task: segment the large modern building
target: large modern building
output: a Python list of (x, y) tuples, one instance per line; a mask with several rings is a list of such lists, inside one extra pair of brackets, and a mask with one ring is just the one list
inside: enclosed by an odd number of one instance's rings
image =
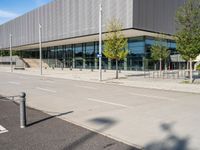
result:
[[(64, 64), (64, 67), (83, 68), (98, 68), (98, 60), (97, 56), (98, 52), (99, 12), (99, 8), (100, 0), (55, 0), (47, 4), (23, 15), (0, 26), (0, 46), (2, 50), (9, 50), (9, 35), (12, 34), (12, 44), (13, 50), (20, 50), (20, 55), (24, 58), (39, 58), (39, 23), (42, 27), (42, 56), (44, 61), (50, 65), (48, 66), (60, 67)], [(106, 24), (113, 18), (117, 18), (123, 25), (123, 33), (128, 39), (128, 45), (129, 53), (126, 59), (120, 63), (121, 69), (130, 70), (142, 70), (148, 68), (153, 68), (153, 64), (150, 55), (150, 47), (153, 44), (158, 33), (165, 33), (166, 43), (172, 55), (176, 56), (176, 45), (171, 35), (175, 33), (176, 28), (175, 21), (175, 16), (177, 8), (183, 4), (185, 0), (102, 0), (103, 13), (102, 20), (103, 32), (106, 32)], [(114, 63), (103, 56), (103, 61), (102, 68), (114, 69)], [(170, 57), (173, 59), (169, 65), (171, 68), (176, 67), (176, 61), (174, 57)]]

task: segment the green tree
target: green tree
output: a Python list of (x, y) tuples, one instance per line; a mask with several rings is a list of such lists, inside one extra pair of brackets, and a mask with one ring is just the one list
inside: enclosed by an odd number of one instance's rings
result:
[(5, 50), (1, 50), (1, 54), (0, 52), (1, 56), (9, 56), (9, 54), (10, 56), (9, 51)]
[(189, 69), (189, 65), (190, 57), (187, 56), (182, 54), (181, 57), (185, 60), (187, 65), (186, 68), (188, 71)]
[[(8, 50), (1, 50), (0, 52), (0, 56), (10, 56), (10, 51)], [(17, 51), (13, 50), (12, 53), (13, 56), (17, 56), (15, 55), (19, 56), (20, 55), (20, 51)]]
[(176, 15), (176, 21), (178, 29), (176, 34), (175, 36), (177, 45), (177, 49), (182, 56), (188, 60), (189, 58), (190, 64), (190, 80), (191, 84), (193, 80), (192, 73), (192, 62), (200, 53), (200, 0), (187, 0), (185, 4), (178, 9)]
[(166, 68), (166, 61), (170, 54), (170, 52), (167, 47), (166, 45), (167, 43), (165, 40), (158, 37), (153, 45), (152, 44), (151, 51), (151, 56), (154, 61), (159, 61), (160, 63), (160, 74), (162, 70), (162, 60), (164, 60), (165, 64), (165, 70)]
[(118, 63), (120, 60), (124, 60), (127, 56), (128, 52), (127, 48), (128, 46), (127, 39), (125, 39), (123, 34), (122, 31), (122, 25), (118, 20), (114, 19), (113, 19), (108, 23), (107, 28), (107, 32), (105, 36), (104, 47), (104, 49), (103, 54), (108, 58), (112, 60), (115, 60), (116, 64), (116, 79), (118, 79)]

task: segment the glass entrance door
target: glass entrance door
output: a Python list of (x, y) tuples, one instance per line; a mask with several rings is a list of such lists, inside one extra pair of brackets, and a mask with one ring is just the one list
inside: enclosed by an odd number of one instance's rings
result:
[(73, 64), (73, 50), (71, 48), (67, 48), (66, 50), (65, 57), (65, 67), (67, 68), (71, 68)]

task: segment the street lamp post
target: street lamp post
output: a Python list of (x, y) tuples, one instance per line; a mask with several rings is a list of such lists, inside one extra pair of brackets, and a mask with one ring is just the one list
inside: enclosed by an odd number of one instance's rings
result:
[(10, 37), (10, 64), (11, 72), (13, 72), (13, 68), (12, 55), (12, 35), (11, 33), (9, 39)]
[(99, 59), (99, 81), (102, 81), (102, 1), (100, 1), (99, 14), (99, 57), (98, 55)]
[(0, 45), (1, 55), (1, 63), (0, 64), (2, 64), (2, 47)]
[(39, 24), (39, 48), (40, 62), (40, 75), (42, 75), (42, 36), (41, 32), (42, 28), (41, 24)]

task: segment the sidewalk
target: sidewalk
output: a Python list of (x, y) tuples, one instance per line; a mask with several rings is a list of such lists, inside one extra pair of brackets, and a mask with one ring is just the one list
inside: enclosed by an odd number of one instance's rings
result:
[(179, 79), (156, 79), (140, 77), (135, 77), (131, 79), (120, 79), (119, 81), (115, 80), (112, 81), (119, 82), (121, 83), (121, 85), (136, 87), (143, 88), (158, 89), (172, 91), (185, 92), (196, 93), (200, 93), (200, 84), (189, 84), (183, 83), (183, 80)]
[[(185, 92), (196, 93), (200, 93), (200, 81), (198, 80), (193, 84), (186, 84), (183, 79), (172, 79), (152, 78), (147, 78), (149, 77), (143, 78), (145, 77), (141, 74), (145, 73), (141, 71), (122, 71), (122, 73), (119, 73), (119, 79), (115, 79), (115, 71), (113, 70), (108, 70), (106, 71), (102, 70), (103, 77), (103, 81), (101, 83), (112, 84), (127, 86), (134, 87), (144, 88), (157, 89), (174, 91)], [(43, 69), (43, 76), (46, 77), (60, 78), (64, 79), (77, 80), (99, 83), (99, 71), (97, 70), (92, 70), (94, 71), (88, 70), (83, 70), (75, 69), (71, 70), (67, 68), (66, 70), (66, 68), (63, 70), (59, 68), (55, 68), (57, 69)], [(14, 70), (14, 73), (18, 73), (23, 74), (40, 76), (40, 72), (39, 69), (33, 68), (26, 68), (26, 70)], [(10, 68), (8, 67), (4, 67), (0, 66), (0, 71), (5, 72), (10, 72)]]

